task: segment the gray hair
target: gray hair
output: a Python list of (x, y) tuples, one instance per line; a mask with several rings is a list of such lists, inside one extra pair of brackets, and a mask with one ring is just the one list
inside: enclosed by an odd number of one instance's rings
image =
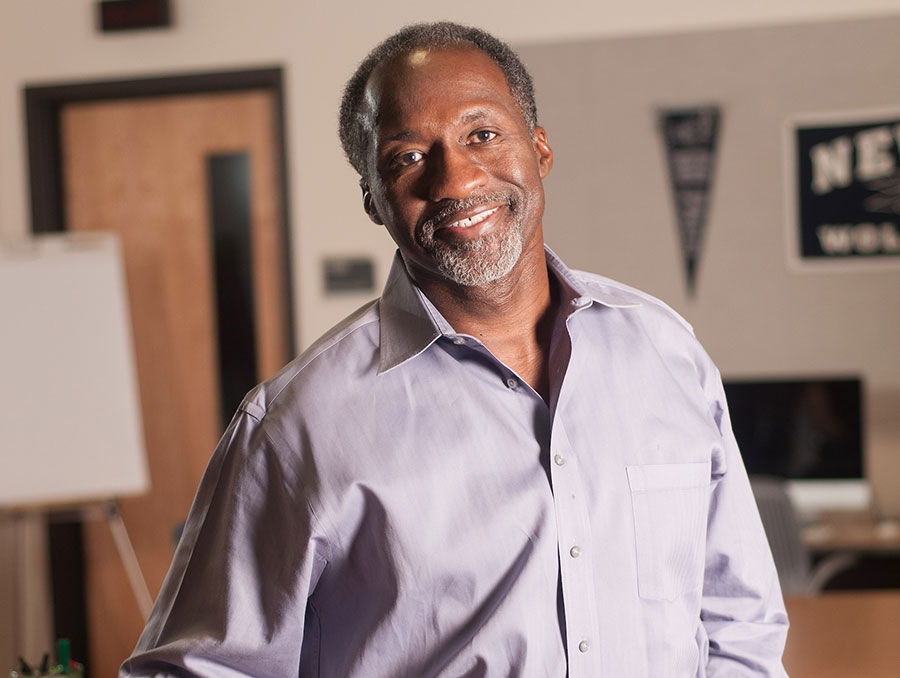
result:
[(494, 61), (503, 73), (511, 94), (517, 103), (531, 133), (537, 123), (537, 115), (532, 78), (515, 52), (506, 44), (483, 30), (450, 22), (412, 24), (405, 27), (376, 46), (361, 63), (346, 85), (340, 107), (339, 134), (343, 149), (350, 163), (362, 178), (366, 177), (366, 160), (374, 121), (363, 109), (362, 102), (369, 77), (378, 65), (418, 49), (432, 49), (459, 46), (471, 46), (483, 52)]

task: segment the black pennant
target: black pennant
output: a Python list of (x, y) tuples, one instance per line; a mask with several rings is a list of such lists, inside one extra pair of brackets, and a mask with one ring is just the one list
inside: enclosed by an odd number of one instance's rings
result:
[(665, 147), (689, 295), (694, 294), (714, 168), (714, 162), (719, 120), (719, 108), (712, 106), (683, 109), (671, 109), (659, 111), (659, 121)]

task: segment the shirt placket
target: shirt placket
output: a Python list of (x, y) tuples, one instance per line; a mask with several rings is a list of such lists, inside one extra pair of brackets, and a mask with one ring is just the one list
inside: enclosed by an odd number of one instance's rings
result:
[(595, 553), (592, 541), (585, 493), (582, 482), (578, 456), (567, 435), (564, 422), (557, 417), (552, 428), (550, 473), (556, 512), (559, 557), (565, 615), (570, 678), (600, 676), (600, 657), (601, 643), (596, 605), (596, 596), (593, 578)]
[(577, 448), (568, 434), (565, 415), (568, 393), (565, 376), (577, 359), (576, 342), (578, 331), (571, 323), (576, 322), (575, 316), (590, 304), (590, 298), (582, 296), (570, 301), (571, 312), (564, 325), (571, 341), (568, 364), (555, 370), (562, 377), (551, 427), (550, 476), (556, 512), (559, 557), (565, 617), (569, 673), (570, 678), (586, 677), (595, 678), (601, 675), (601, 639), (599, 635), (597, 600), (594, 582), (595, 543), (590, 539), (592, 535), (582, 469)]

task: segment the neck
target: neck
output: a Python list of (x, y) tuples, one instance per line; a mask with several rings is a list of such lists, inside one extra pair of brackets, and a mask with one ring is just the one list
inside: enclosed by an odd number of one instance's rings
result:
[(542, 242), (533, 247), (524, 252), (511, 272), (502, 279), (485, 286), (471, 287), (450, 284), (445, 280), (426, 279), (416, 281), (435, 306), (456, 331), (476, 337), (500, 360), (527, 382), (547, 401), (549, 390), (548, 364), (554, 317), (558, 301), (555, 285), (551, 288)]

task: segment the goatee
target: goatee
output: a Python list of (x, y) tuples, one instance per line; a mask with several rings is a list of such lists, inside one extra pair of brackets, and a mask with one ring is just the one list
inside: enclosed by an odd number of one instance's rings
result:
[[(523, 249), (522, 236), (522, 226), (516, 202), (511, 196), (504, 194), (493, 194), (446, 202), (438, 213), (424, 223), (416, 234), (417, 242), (433, 259), (438, 269), (445, 277), (462, 286), (482, 286), (503, 278), (510, 272), (520, 258)], [(494, 204), (503, 203), (511, 218), (508, 224), (502, 224), (483, 237), (474, 240), (452, 243), (434, 237), (436, 224), (459, 212), (483, 204)]]

